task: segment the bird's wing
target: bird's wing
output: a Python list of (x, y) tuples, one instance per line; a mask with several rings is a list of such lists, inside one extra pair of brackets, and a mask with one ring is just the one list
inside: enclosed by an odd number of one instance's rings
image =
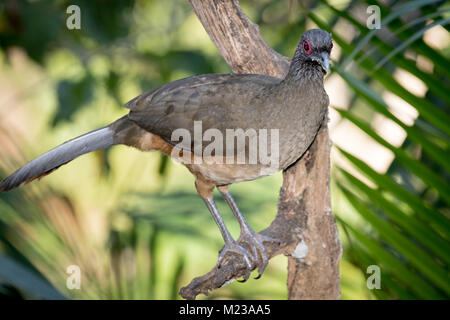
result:
[(194, 121), (201, 121), (203, 131), (213, 128), (225, 133), (225, 129), (246, 128), (248, 119), (257, 116), (259, 103), (254, 99), (263, 99), (262, 95), (267, 92), (267, 88), (279, 83), (280, 79), (261, 75), (241, 74), (209, 74), (207, 75), (194, 76), (168, 83), (143, 94), (128, 102), (125, 106), (130, 109), (129, 118), (138, 124), (141, 128), (158, 135), (171, 144), (177, 144), (172, 139), (172, 133), (177, 129), (187, 129), (194, 137)]

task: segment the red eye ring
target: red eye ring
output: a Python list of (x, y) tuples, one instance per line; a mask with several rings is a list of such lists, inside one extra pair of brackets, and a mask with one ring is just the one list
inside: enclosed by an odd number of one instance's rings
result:
[(312, 50), (311, 46), (308, 40), (304, 40), (302, 45), (303, 47), (304, 52), (309, 55), (310, 53), (311, 55)]

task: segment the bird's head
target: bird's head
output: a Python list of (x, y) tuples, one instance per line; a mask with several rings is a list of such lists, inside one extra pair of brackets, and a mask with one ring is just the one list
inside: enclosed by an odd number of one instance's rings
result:
[(326, 74), (329, 70), (330, 62), (329, 64), (330, 54), (333, 45), (331, 34), (321, 29), (312, 29), (303, 33), (299, 44), (292, 60), (292, 65), (297, 71), (300, 69), (312, 69), (322, 70), (323, 74)]

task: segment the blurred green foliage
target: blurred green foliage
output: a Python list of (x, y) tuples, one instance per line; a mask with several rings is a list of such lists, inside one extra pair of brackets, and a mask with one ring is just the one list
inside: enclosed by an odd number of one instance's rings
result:
[[(390, 299), (449, 298), (450, 204), (449, 169), (450, 119), (449, 48), (435, 49), (424, 41), (424, 32), (430, 23), (435, 23), (448, 33), (449, 4), (442, 1), (336, 1), (240, 0), (243, 9), (260, 28), (262, 35), (274, 49), (287, 56), (291, 56), (303, 31), (317, 26), (333, 33), (336, 54), (332, 74), (345, 82), (351, 93), (348, 105), (334, 106), (342, 122), (349, 121), (359, 128), (359, 132), (393, 153), (394, 159), (384, 175), (339, 144), (336, 149), (354, 168), (335, 166), (333, 170), (332, 197), (344, 247), (344, 256), (341, 265), (343, 299)], [(159, 154), (143, 154), (122, 146), (80, 158), (42, 181), (0, 196), (0, 295), (14, 298), (179, 299), (178, 290), (194, 277), (208, 271), (214, 264), (222, 244), (220, 235), (201, 200), (195, 193), (192, 178), (187, 171)], [(39, 1), (7, 0), (0, 3), (0, 83), (8, 80), (4, 90), (0, 90), (0, 167), (4, 176), (28, 160), (67, 139), (106, 124), (126, 113), (120, 106), (137, 95), (169, 81), (196, 74), (230, 72), (193, 13), (187, 0), (126, 1)], [(277, 175), (235, 186), (232, 191), (249, 222), (257, 231), (264, 228), (274, 219), (281, 176)], [(275, 257), (261, 280), (229, 284), (207, 298), (286, 299), (286, 257)], [(400, 147), (393, 145), (380, 136), (374, 120), (378, 115), (389, 119), (406, 132), (406, 138)], [(405, 123), (390, 110), (382, 96), (387, 91), (411, 105), (419, 114), (412, 124)], [(421, 79), (427, 88), (422, 98), (406, 88), (392, 74), (400, 68)], [(381, 8), (384, 33), (367, 29), (365, 7), (375, 3)], [(72, 3), (81, 7), (81, 30), (68, 30), (65, 25), (66, 9)], [(82, 270), (81, 290), (67, 290), (66, 267), (77, 264)], [(368, 265), (379, 265), (382, 271), (381, 290), (369, 290), (366, 285)], [(234, 236), (238, 236), (239, 228), (222, 200), (218, 204)], [(427, 58), (434, 67), (429, 70), (417, 67), (416, 59), (420, 56)]]

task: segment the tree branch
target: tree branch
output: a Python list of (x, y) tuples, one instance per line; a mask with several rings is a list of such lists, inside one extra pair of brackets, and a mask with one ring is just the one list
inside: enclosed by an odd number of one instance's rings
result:
[(209, 1), (195, 0), (189, 0), (191, 6), (215, 45), (227, 63), (235, 73), (246, 73), (263, 74), (283, 78), (288, 70), (290, 60), (276, 52), (264, 41), (259, 32), (259, 27), (250, 20), (241, 9), (238, 1), (234, 0), (213, 0)]
[[(283, 173), (283, 184), (280, 194), (277, 216), (270, 226), (259, 233), (280, 240), (280, 243), (264, 243), (269, 258), (282, 253), (288, 256), (288, 299), (340, 299), (340, 289), (339, 264), (342, 250), (335, 222), (331, 210), (329, 182), (330, 182), (330, 145), (326, 118), (315, 140), (305, 155)], [(219, 51), (235, 73), (251, 73), (264, 74), (282, 78), (288, 71), (289, 59), (280, 55), (267, 45), (260, 35), (258, 26), (251, 22), (241, 9), (237, 0), (189, 0), (190, 4)], [(230, 254), (225, 257), (220, 266), (216, 265), (209, 273), (195, 279), (186, 287), (180, 289), (180, 295), (187, 299), (194, 299), (200, 293), (205, 294), (245, 275), (246, 271), (246, 264), (241, 256)]]

